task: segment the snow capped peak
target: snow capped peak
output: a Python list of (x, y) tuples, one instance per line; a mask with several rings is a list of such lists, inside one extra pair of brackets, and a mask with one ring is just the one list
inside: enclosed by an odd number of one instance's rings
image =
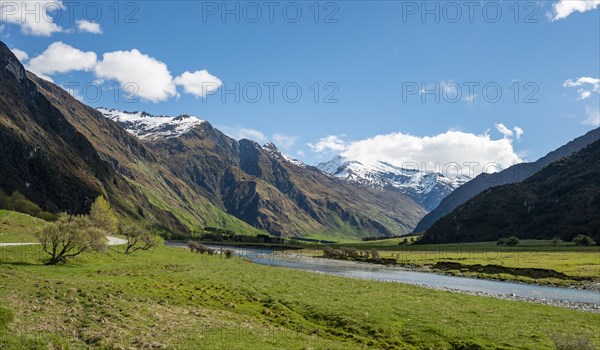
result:
[(134, 112), (120, 111), (115, 109), (97, 108), (105, 117), (116, 122), (127, 131), (140, 139), (152, 139), (177, 137), (187, 132), (196, 126), (206, 122), (196, 117), (184, 114), (176, 117), (164, 116), (155, 116), (145, 112)]
[(266, 151), (276, 152), (277, 153), (281, 153), (275, 144), (274, 144), (270, 142), (270, 143), (265, 144), (263, 147)]
[(283, 161), (293, 164), (297, 166), (305, 167), (304, 163), (298, 160), (294, 159), (283, 153), (279, 150), (275, 144), (271, 143), (268, 143), (261, 147), (269, 154), (269, 155)]
[(409, 195), (428, 210), (433, 210), (446, 195), (471, 179), (466, 176), (448, 177), (440, 173), (428, 171), (420, 171), (416, 169), (407, 169), (384, 162), (370, 162), (358, 161), (338, 156), (328, 162), (320, 164), (316, 167), (325, 173), (335, 177), (379, 190), (395, 190)]

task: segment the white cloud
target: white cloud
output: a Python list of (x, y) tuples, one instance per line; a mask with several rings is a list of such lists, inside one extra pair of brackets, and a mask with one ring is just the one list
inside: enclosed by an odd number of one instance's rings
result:
[(463, 100), (468, 103), (471, 104), (475, 103), (475, 99), (479, 96), (475, 94), (468, 94)]
[(520, 139), (524, 132), (525, 131), (521, 128), (517, 126), (516, 125), (513, 129), (516, 137), (518, 139)]
[(600, 93), (600, 79), (589, 77), (581, 77), (574, 80), (569, 79), (563, 83), (563, 87), (581, 87), (577, 91), (580, 95), (578, 99), (581, 100), (585, 99), (589, 97), (594, 93)]
[(10, 49), (20, 62), (23, 62), (28, 60), (29, 59), (29, 55), (24, 51), (16, 48), (11, 48), (13, 49)]
[(230, 137), (237, 140), (246, 139), (252, 140), (262, 144), (268, 142), (268, 138), (261, 132), (254, 129), (244, 128), (239, 125), (235, 127), (227, 127), (229, 126), (219, 127), (221, 131)]
[(582, 121), (582, 125), (587, 125), (595, 127), (600, 127), (600, 110), (591, 108), (590, 107), (586, 107), (586, 119)]
[(31, 59), (25, 68), (43, 78), (48, 79), (47, 75), (52, 75), (58, 73), (63, 73), (80, 70), (89, 71), (93, 69), (96, 63), (97, 58), (95, 52), (84, 52), (61, 42), (55, 42), (48, 47), (43, 53)]
[(503, 134), (504, 138), (510, 138), (514, 133), (503, 124), (501, 123), (497, 124), (495, 124), (496, 129), (502, 134)]
[(92, 22), (85, 20), (79, 20), (76, 22), (80, 32), (85, 32), (95, 34), (102, 34), (102, 29), (99, 23)]
[(204, 97), (209, 94), (215, 93), (222, 85), (222, 81), (218, 78), (210, 73), (206, 70), (200, 70), (192, 73), (192, 72), (187, 71), (175, 78), (174, 83), (184, 88), (184, 92), (191, 94), (197, 97)]
[(166, 64), (140, 52), (136, 49), (129, 51), (119, 51), (104, 53), (102, 61), (98, 62), (95, 68), (95, 72), (98, 78), (105, 79), (112, 79), (117, 80), (123, 87), (127, 84), (135, 84), (136, 90), (136, 95), (144, 99), (154, 102), (164, 101), (177, 94), (175, 84)]
[(343, 139), (344, 135), (340, 136), (331, 135), (321, 139), (314, 144), (310, 143), (306, 144), (316, 153), (328, 152), (332, 151), (337, 152), (345, 151), (348, 147), (347, 143)]
[(279, 147), (283, 148), (284, 149), (288, 149), (293, 146), (296, 142), (298, 138), (293, 136), (290, 136), (277, 133), (279, 134), (274, 134), (272, 137), (273, 142)]
[(49, 37), (54, 33), (63, 31), (63, 29), (55, 23), (53, 15), (65, 9), (61, 0), (42, 0), (38, 1), (0, 1), (0, 13), (2, 17), (2, 21), (8, 23), (20, 26), (22, 33), (26, 35), (43, 36)]
[(507, 138), (496, 140), (491, 139), (488, 133), (480, 135), (451, 130), (438, 135), (421, 137), (403, 133), (395, 133), (376, 136), (368, 139), (351, 142), (344, 142), (335, 136), (324, 138), (315, 145), (308, 145), (316, 152), (322, 152), (327, 149), (340, 149), (340, 155), (346, 158), (364, 162), (371, 162), (382, 161), (402, 167), (415, 168), (415, 166), (422, 170), (440, 171), (450, 164), (456, 164), (461, 167), (461, 173), (467, 175), (477, 175), (483, 171), (490, 172), (505, 168), (522, 161), (513, 148), (511, 140)]
[(571, 14), (575, 12), (584, 12), (596, 9), (600, 4), (600, 0), (561, 0), (553, 5), (553, 13), (549, 13), (548, 16), (552, 21), (556, 21), (567, 17)]

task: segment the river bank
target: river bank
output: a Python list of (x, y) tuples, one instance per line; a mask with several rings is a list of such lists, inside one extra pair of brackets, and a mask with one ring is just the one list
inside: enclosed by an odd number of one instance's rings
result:
[[(489, 279), (455, 276), (431, 270), (413, 269), (399, 266), (381, 265), (364, 262), (336, 259), (329, 259), (318, 256), (316, 251), (277, 251), (266, 249), (259, 249), (228, 247), (234, 249), (236, 255), (240, 258), (257, 264), (275, 266), (307, 271), (324, 274), (379, 281), (410, 284), (435, 290), (440, 290), (470, 295), (492, 297), (497, 299), (518, 301), (555, 306), (586, 312), (600, 313), (600, 293), (594, 290), (578, 288), (561, 288), (531, 284), (500, 281)], [(182, 247), (181, 243), (176, 245)]]

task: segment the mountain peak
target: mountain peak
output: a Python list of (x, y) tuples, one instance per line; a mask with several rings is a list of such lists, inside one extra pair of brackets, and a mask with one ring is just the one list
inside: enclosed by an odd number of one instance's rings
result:
[(407, 194), (427, 209), (432, 211), (443, 198), (470, 179), (469, 177), (461, 176), (451, 178), (435, 172), (420, 171), (416, 169), (408, 169), (396, 166), (387, 162), (380, 161), (368, 162), (350, 159), (341, 156), (337, 156), (330, 161), (320, 164), (316, 167), (325, 173), (338, 178), (378, 190), (392, 190)]
[(281, 153), (277, 147), (274, 143), (268, 142), (270, 143), (266, 143), (263, 147), (265, 150), (274, 152), (279, 153)]
[(131, 134), (141, 139), (166, 139), (180, 136), (186, 133), (195, 127), (206, 122), (196, 117), (184, 114), (175, 117), (167, 116), (156, 116), (143, 111), (130, 112), (104, 108), (101, 107), (96, 109), (107, 118), (116, 122)]

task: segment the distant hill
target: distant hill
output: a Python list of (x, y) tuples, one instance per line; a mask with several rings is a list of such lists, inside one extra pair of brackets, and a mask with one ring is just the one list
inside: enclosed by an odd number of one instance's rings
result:
[(428, 229), (438, 220), (450, 213), (468, 200), (488, 189), (499, 186), (521, 182), (551, 163), (562, 158), (569, 156), (596, 141), (600, 140), (600, 128), (597, 128), (553, 151), (533, 163), (523, 163), (517, 164), (497, 173), (491, 174), (483, 173), (461, 186), (445, 197), (435, 209), (423, 217), (413, 232), (420, 233), (424, 232)]
[(437, 243), (489, 241), (512, 235), (522, 239), (530, 238), (549, 239), (555, 237), (570, 241), (578, 234), (591, 235), (598, 243), (600, 239), (600, 141), (596, 141), (582, 150), (570, 156), (554, 162), (522, 182), (488, 189), (461, 205), (448, 215), (437, 221), (425, 234), (422, 239), (422, 243)]

